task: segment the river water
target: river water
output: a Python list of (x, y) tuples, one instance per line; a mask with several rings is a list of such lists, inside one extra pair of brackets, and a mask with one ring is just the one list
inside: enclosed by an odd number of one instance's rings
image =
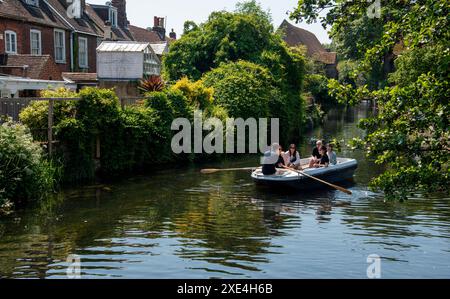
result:
[[(366, 159), (362, 152), (353, 152), (344, 148), (340, 156), (355, 157), (360, 163), (353, 182), (344, 185), (353, 191), (351, 196), (329, 189), (297, 193), (278, 193), (255, 186), (246, 172), (234, 172), (200, 176), (198, 167), (188, 167), (159, 171), (150, 176), (133, 177), (114, 184), (93, 186), (66, 190), (36, 207), (32, 207), (0, 220), (0, 278), (65, 278), (71, 255), (80, 256), (82, 278), (366, 278), (369, 265), (384, 278), (450, 278), (450, 208), (448, 195), (423, 196), (417, 193), (404, 203), (386, 201), (382, 195), (369, 191), (367, 186), (371, 178), (380, 173), (381, 169)], [(363, 133), (356, 126), (357, 121), (370, 113), (369, 107), (362, 106), (346, 111), (331, 111), (322, 127), (316, 129), (306, 137), (301, 151), (304, 157), (311, 151), (311, 136), (335, 137), (346, 141)], [(254, 166), (259, 157), (245, 158), (207, 166), (234, 167)], [(380, 262), (367, 259), (371, 255), (380, 256)]]

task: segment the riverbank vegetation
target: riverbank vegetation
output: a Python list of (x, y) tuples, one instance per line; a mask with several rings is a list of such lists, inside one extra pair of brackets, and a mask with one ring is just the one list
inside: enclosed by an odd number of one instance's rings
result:
[[(297, 8), (291, 15), (292, 20), (312, 22), (319, 19), (324, 26), (330, 26), (334, 45), (344, 59), (340, 64), (340, 78), (329, 82), (330, 93), (343, 103), (355, 104), (363, 100), (371, 100), (377, 104), (378, 114), (361, 122), (360, 127), (367, 131), (366, 137), (353, 142), (353, 146), (364, 148), (369, 156), (375, 158), (377, 163), (386, 165), (388, 170), (372, 182), (372, 188), (383, 190), (388, 197), (405, 199), (409, 193), (417, 190), (449, 192), (450, 170), (449, 164), (450, 152), (450, 109), (448, 100), (450, 60), (449, 19), (450, 4), (447, 0), (395, 1), (379, 1), (380, 5), (363, 1), (334, 1), (300, 0)], [(325, 8), (329, 10), (325, 16), (318, 13)]]
[(19, 205), (26, 202), (38, 200), (46, 196), (56, 188), (59, 178), (59, 168), (55, 166), (53, 162), (47, 160), (43, 150), (39, 144), (35, 143), (30, 133), (28, 128), (23, 125), (7, 120), (0, 121), (0, 214), (4, 213), (11, 209), (14, 205)]

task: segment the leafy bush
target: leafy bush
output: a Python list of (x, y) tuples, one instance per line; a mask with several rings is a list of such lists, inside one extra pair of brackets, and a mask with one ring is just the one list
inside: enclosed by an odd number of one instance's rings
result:
[(357, 61), (349, 60), (343, 60), (345, 61), (340, 61), (337, 66), (337, 68), (339, 75), (338, 81), (342, 84), (350, 84), (353, 86), (359, 86), (364, 84), (364, 82), (363, 78), (357, 78), (357, 71), (358, 63)]
[(186, 76), (192, 80), (198, 80), (206, 73), (219, 66), (223, 63), (233, 62), (244, 60), (261, 65), (269, 69), (273, 76), (278, 79), (280, 84), (286, 84), (300, 93), (304, 70), (304, 54), (288, 48), (278, 33), (274, 32), (270, 14), (262, 9), (255, 1), (246, 1), (237, 5), (235, 12), (213, 12), (205, 23), (193, 26), (178, 40), (172, 44), (169, 52), (164, 58), (164, 73), (168, 80), (178, 80)]
[(206, 86), (210, 86), (214, 88), (215, 95), (214, 102), (224, 107), (229, 113), (231, 117), (247, 119), (251, 117), (258, 118), (265, 118), (269, 116), (269, 103), (275, 93), (275, 88), (273, 87), (274, 81), (267, 69), (255, 64), (244, 61), (239, 61), (234, 63), (223, 64), (219, 67), (210, 72), (206, 73), (203, 79)]
[(177, 81), (171, 88), (171, 90), (176, 91), (180, 91), (187, 99), (190, 106), (196, 109), (204, 110), (211, 106), (213, 99), (214, 89), (205, 87), (204, 83), (200, 80), (195, 82), (190, 81), (187, 77), (183, 77), (183, 78)]
[(317, 103), (325, 105), (336, 104), (337, 102), (334, 97), (329, 94), (328, 82), (328, 78), (322, 75), (316, 74), (305, 75), (305, 83), (304, 88), (305, 92), (309, 92), (314, 98)]
[(56, 185), (58, 176), (58, 168), (46, 160), (43, 151), (38, 144), (34, 142), (28, 128), (20, 124), (8, 121), (0, 125), (0, 207), (9, 203), (19, 204), (28, 201), (39, 200), (53, 190)]
[[(19, 116), (20, 120), (28, 127), (32, 129), (31, 132), (34, 140), (43, 141), (47, 141), (48, 113), (48, 109), (49, 105), (48, 101), (35, 101), (22, 110)], [(54, 123), (58, 123), (66, 118), (74, 116), (75, 112), (75, 101), (54, 101)], [(47, 98), (73, 98), (78, 97), (76, 93), (64, 88), (61, 88), (56, 90), (49, 90), (41, 91), (41, 96)]]

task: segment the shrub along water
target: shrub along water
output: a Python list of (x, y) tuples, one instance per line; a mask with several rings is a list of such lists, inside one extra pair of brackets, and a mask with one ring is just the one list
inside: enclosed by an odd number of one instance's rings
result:
[(29, 201), (38, 200), (54, 190), (59, 177), (59, 168), (55, 166), (52, 162), (46, 160), (44, 153), (39, 144), (35, 143), (28, 129), (24, 126), (20, 124), (14, 123), (8, 120), (0, 125), (0, 211), (8, 207)]
[[(216, 105), (213, 99), (213, 89), (204, 86), (203, 81), (193, 82), (183, 79), (173, 85), (165, 87), (162, 91), (150, 92), (145, 95), (146, 100), (138, 104), (121, 108), (117, 97), (112, 90), (91, 88), (82, 89), (79, 94), (71, 93), (69, 97), (79, 97), (78, 101), (57, 102), (54, 106), (54, 114), (55, 136), (59, 143), (54, 157), (62, 162), (64, 171), (63, 175), (64, 181), (69, 183), (89, 181), (95, 179), (96, 175), (109, 178), (118, 176), (122, 174), (164, 163), (177, 162), (186, 162), (194, 160), (208, 158), (202, 155), (176, 155), (171, 152), (171, 141), (173, 134), (171, 127), (173, 119), (182, 117), (193, 120), (193, 111), (201, 108), (204, 112), (204, 117), (216, 117), (223, 119), (228, 118), (228, 112), (222, 106)], [(20, 120), (31, 129), (36, 140), (45, 141), (45, 135), (41, 131), (47, 124), (48, 102), (34, 102), (20, 113)], [(54, 97), (67, 94), (66, 90), (60, 90), (47, 95)]]

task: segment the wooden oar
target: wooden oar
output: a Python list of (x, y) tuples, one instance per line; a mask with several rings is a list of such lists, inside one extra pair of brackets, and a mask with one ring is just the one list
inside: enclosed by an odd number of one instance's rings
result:
[(344, 188), (330, 183), (313, 176), (310, 175), (302, 171), (297, 170), (284, 166), (283, 167), (283, 168), (299, 173), (305, 176), (320, 182), (329, 186), (345, 193), (349, 195), (352, 195), (352, 192), (349, 190)]
[(202, 169), (201, 172), (203, 174), (211, 174), (219, 172), (232, 171), (245, 171), (257, 169), (254, 167), (252, 168), (238, 168), (220, 169)]

